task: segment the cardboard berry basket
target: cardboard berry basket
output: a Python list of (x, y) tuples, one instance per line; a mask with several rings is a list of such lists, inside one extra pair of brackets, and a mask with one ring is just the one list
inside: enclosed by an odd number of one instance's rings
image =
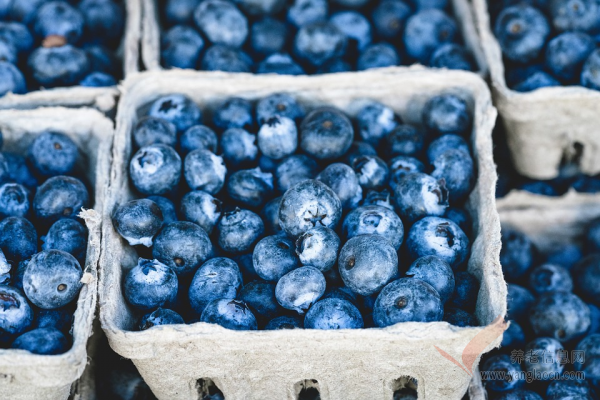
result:
[[(317, 387), (323, 400), (364, 399), (392, 399), (394, 391), (407, 383), (407, 376), (417, 381), (419, 398), (435, 398), (460, 399), (467, 389), (471, 376), (458, 366), (441, 356), (435, 346), (459, 360), (466, 345), (478, 334), (493, 329), (495, 320), (502, 319), (506, 311), (506, 288), (499, 263), (500, 227), (494, 201), (496, 175), (493, 163), (491, 132), (496, 116), (487, 87), (481, 79), (472, 73), (427, 70), (413, 67), (312, 77), (256, 76), (248, 74), (200, 73), (193, 71), (145, 72), (125, 81), (117, 115), (117, 133), (114, 140), (111, 180), (104, 210), (100, 282), (100, 319), (111, 346), (117, 353), (132, 360), (158, 399), (200, 399), (208, 386), (215, 384), (228, 400), (243, 399), (296, 399), (301, 388), (306, 386)], [(131, 131), (147, 105), (162, 95), (180, 93), (190, 96), (207, 114), (214, 105), (231, 95), (256, 100), (277, 92), (288, 92), (307, 106), (333, 105), (354, 116), (362, 99), (375, 99), (393, 108), (406, 122), (420, 124), (420, 109), (430, 96), (444, 92), (457, 92), (468, 98), (474, 113), (474, 128), (470, 137), (478, 172), (478, 181), (468, 200), (468, 209), (473, 219), (472, 253), (468, 267), (481, 283), (475, 314), (484, 326), (460, 328), (444, 322), (426, 323), (403, 323), (383, 329), (324, 331), (310, 330), (268, 331), (234, 331), (206, 323), (162, 326), (136, 332), (137, 318), (122, 296), (121, 282), (123, 273), (137, 264), (138, 255), (117, 233), (110, 222), (111, 213), (119, 205), (133, 198), (128, 179), (128, 167), (132, 149)], [(499, 345), (501, 330), (476, 350), (466, 350), (475, 367), (481, 353)]]
[(533, 179), (549, 179), (557, 177), (561, 163), (564, 159), (575, 159), (583, 173), (594, 175), (600, 172), (600, 135), (596, 134), (600, 120), (600, 92), (580, 86), (560, 87), (548, 87), (525, 93), (516, 92), (507, 87), (501, 48), (493, 32), (487, 2), (493, 0), (472, 0), (482, 46), (490, 72), (494, 101), (506, 129), (508, 141), (515, 167), (520, 174)]
[[(33, 91), (23, 94), (8, 93), (0, 98), (0, 109), (30, 109), (47, 106), (80, 107), (88, 107), (95, 108), (105, 113), (109, 113), (115, 109), (119, 93), (117, 86), (96, 88), (92, 87), (72, 86), (38, 90)], [(122, 0), (125, 10), (126, 19), (122, 41), (117, 53), (118, 57), (122, 60), (122, 72), (124, 77), (139, 71), (139, 52), (141, 33), (141, 17), (142, 13), (141, 0)]]
[[(0, 127), (4, 140), (3, 150), (25, 155), (29, 145), (36, 136), (47, 130), (51, 130), (64, 133), (74, 140), (83, 156), (77, 169), (85, 175), (93, 192), (93, 208), (83, 210), (80, 214), (89, 230), (88, 245), (82, 281), (84, 284), (79, 294), (72, 330), (73, 344), (69, 351), (63, 354), (50, 356), (36, 355), (23, 350), (0, 350), (0, 398), (14, 400), (68, 399), (72, 386), (82, 374), (89, 360), (86, 348), (92, 329), (97, 300), (97, 270), (100, 254), (101, 216), (110, 167), (110, 152), (114, 130), (112, 122), (95, 109), (72, 109), (53, 107), (33, 110), (0, 110)], [(73, 390), (78, 391), (75, 385)]]
[[(141, 0), (143, 9), (141, 51), (141, 58), (146, 70), (158, 70), (163, 69), (161, 62), (161, 35), (163, 31), (161, 20), (164, 16), (158, 0)], [(464, 45), (470, 52), (475, 62), (478, 73), (482, 76), (487, 76), (487, 67), (483, 53), (480, 45), (473, 14), (468, 0), (451, 0), (451, 14), (455, 19)]]

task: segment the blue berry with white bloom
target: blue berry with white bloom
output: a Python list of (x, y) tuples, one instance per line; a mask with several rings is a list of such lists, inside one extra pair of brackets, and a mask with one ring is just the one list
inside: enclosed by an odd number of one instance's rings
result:
[(166, 265), (157, 260), (149, 260), (140, 258), (137, 265), (128, 272), (125, 276), (123, 286), (123, 290), (125, 298), (131, 305), (141, 310), (153, 310), (163, 306), (174, 301), (176, 297), (178, 289), (178, 280), (175, 271)]
[(296, 311), (300, 314), (306, 313), (315, 302), (324, 294), (326, 285), (325, 279), (321, 271), (314, 267), (310, 266), (304, 266), (293, 270), (280, 278), (275, 289), (275, 295), (277, 300), (281, 306), (287, 309)]

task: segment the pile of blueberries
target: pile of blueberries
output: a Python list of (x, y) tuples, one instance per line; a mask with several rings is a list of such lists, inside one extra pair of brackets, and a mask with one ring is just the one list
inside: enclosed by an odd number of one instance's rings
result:
[(596, 0), (489, 0), (493, 24), (493, 29), (504, 56), (507, 86), (519, 92), (528, 92), (539, 88), (564, 85), (579, 85), (596, 90), (600, 90), (600, 51), (597, 47), (600, 39), (600, 3)]
[(480, 283), (466, 269), (470, 251), (470, 216), (462, 207), (474, 186), (476, 172), (469, 145), (473, 117), (466, 101), (460, 95), (445, 93), (433, 96), (424, 105), (419, 126), (404, 123), (392, 109), (374, 100), (364, 100), (353, 122), (340, 110), (326, 105), (308, 110), (293, 97), (280, 92), (261, 99), (255, 104), (241, 98), (228, 98), (203, 111), (189, 98), (180, 94), (162, 96), (149, 105), (148, 114), (139, 120), (132, 133), (135, 153), (129, 163), (130, 186), (141, 198), (122, 203), (112, 213), (113, 226), (123, 239), (136, 248), (140, 257), (138, 265), (123, 272), (123, 293), (128, 303), (142, 315), (139, 330), (167, 324), (207, 322), (238, 330), (307, 328), (312, 329), (346, 329), (389, 326), (404, 321), (446, 321), (459, 326), (478, 326), (474, 311)]
[(63, 1), (33, 0), (1, 0), (0, 5), (0, 96), (10, 92), (20, 94), (39, 89), (79, 85), (90, 87), (101, 87), (115, 85), (121, 74), (121, 69), (115, 55), (115, 51), (120, 43), (124, 28), (125, 12), (122, 4), (117, 0), (73, 0)]
[(161, 16), (165, 29), (161, 41), (161, 60), (164, 68), (185, 68), (234, 72), (276, 73), (293, 75), (331, 73), (411, 64), (417, 62), (431, 67), (470, 70), (476, 68), (471, 55), (461, 43), (461, 35), (456, 21), (450, 14), (451, 0), (288, 0), (166, 0), (163, 4)]
[[(556, 246), (549, 253), (542, 253), (536, 249), (529, 237), (513, 229), (503, 229), (501, 261), (505, 277), (508, 282), (508, 316), (510, 325), (504, 336), (500, 349), (492, 352), (482, 364), (480, 371), (505, 371), (507, 378), (503, 380), (487, 380), (486, 386), (493, 399), (555, 400), (574, 399), (596, 399), (600, 381), (600, 298), (600, 219), (592, 222), (580, 244), (573, 243)], [(570, 371), (583, 371), (585, 379), (559, 379), (555, 377)], [(532, 382), (525, 382), (518, 374), (523, 370), (538, 377)], [(540, 380), (544, 373), (556, 374), (552, 380)], [(581, 358), (573, 357), (573, 351), (580, 351)]]
[(90, 207), (90, 193), (82, 180), (74, 176), (78, 173), (77, 163), (82, 156), (72, 139), (60, 132), (46, 131), (35, 138), (29, 147), (26, 156), (8, 152), (0, 153), (0, 256), (0, 348), (24, 349), (36, 354), (50, 355), (64, 353), (71, 347), (71, 330), (77, 297), (82, 285), (81, 280), (86, 257), (88, 233), (86, 226), (77, 219), (82, 207)]

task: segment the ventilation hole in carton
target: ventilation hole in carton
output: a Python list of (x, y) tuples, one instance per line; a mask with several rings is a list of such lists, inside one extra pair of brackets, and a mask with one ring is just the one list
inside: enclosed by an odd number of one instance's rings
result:
[(214, 382), (214, 381), (209, 378), (201, 378), (196, 381), (196, 387), (198, 395), (198, 400), (224, 400), (225, 398), (221, 391)]
[(576, 175), (579, 171), (579, 165), (581, 161), (584, 151), (584, 145), (580, 142), (573, 142), (569, 147), (565, 149), (561, 163), (561, 174), (565, 175)]
[(296, 400), (321, 400), (320, 389), (318, 381), (313, 379), (308, 379), (296, 383), (294, 386), (294, 390), (296, 395)]
[(413, 400), (418, 398), (417, 393), (417, 380), (411, 377), (407, 376), (403, 376), (391, 382), (391, 386), (393, 393), (393, 400)]

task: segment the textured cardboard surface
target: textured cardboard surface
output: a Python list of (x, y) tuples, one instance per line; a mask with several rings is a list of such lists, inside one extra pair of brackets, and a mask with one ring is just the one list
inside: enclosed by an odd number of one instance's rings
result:
[[(474, 128), (471, 139), (478, 172), (478, 181), (468, 201), (468, 209), (474, 220), (473, 250), (468, 269), (482, 282), (475, 313), (485, 326), (506, 313), (506, 288), (499, 263), (500, 227), (494, 200), (496, 174), (492, 159), (491, 132), (496, 116), (486, 84), (474, 74), (461, 72), (427, 71), (422, 68), (393, 68), (388, 70), (309, 77), (255, 76), (248, 74), (200, 73), (193, 71), (150, 72), (137, 75), (125, 82), (117, 116), (117, 131), (114, 143), (111, 179), (104, 211), (99, 298), (101, 323), (112, 348), (119, 354), (132, 360), (157, 397), (161, 399), (198, 399), (197, 380), (206, 378), (213, 380), (228, 399), (295, 399), (299, 381), (317, 379), (322, 400), (360, 399), (391, 399), (399, 377), (410, 376), (417, 379), (420, 398), (460, 399), (467, 389), (471, 377), (440, 355), (433, 345), (438, 346), (459, 360), (466, 345), (483, 327), (459, 328), (445, 322), (427, 323), (404, 323), (383, 329), (328, 331), (304, 330), (239, 332), (204, 323), (164, 326), (141, 332), (134, 331), (138, 316), (128, 307), (121, 294), (122, 273), (137, 264), (137, 254), (113, 229), (110, 216), (115, 207), (135, 196), (129, 187), (127, 171), (132, 150), (131, 130), (147, 105), (163, 94), (184, 93), (198, 103), (206, 115), (215, 103), (232, 95), (254, 100), (276, 92), (289, 92), (308, 106), (332, 104), (354, 115), (363, 99), (376, 99), (393, 108), (407, 122), (420, 124), (420, 110), (428, 97), (441, 92), (456, 92), (468, 98), (474, 110)], [(497, 339), (485, 351), (500, 344)]]
[(575, 148), (580, 146), (584, 149), (578, 162), (582, 172), (591, 175), (600, 173), (600, 136), (597, 132), (600, 121), (600, 92), (582, 87), (549, 87), (522, 94), (507, 88), (501, 49), (492, 31), (490, 17), (487, 10), (487, 0), (472, 0), (482, 46), (491, 75), (492, 91), (495, 104), (498, 109), (507, 132), (508, 143), (514, 160), (515, 167), (520, 174), (535, 179), (551, 179), (558, 175), (559, 167), (564, 157), (568, 158), (576, 152)]
[[(0, 109), (32, 109), (47, 106), (80, 107), (91, 107), (107, 113), (115, 108), (119, 94), (117, 86), (97, 88), (74, 86), (52, 89), (38, 90), (23, 94), (16, 94), (10, 93), (0, 98)], [(141, 31), (141, 0), (122, 0), (125, 6), (126, 16), (124, 35), (118, 52), (122, 60), (123, 75), (126, 77), (139, 71), (139, 59)]]
[[(150, 71), (163, 69), (161, 65), (160, 53), (161, 43), (161, 32), (162, 28), (159, 19), (159, 15), (163, 12), (160, 7), (157, 0), (141, 0), (143, 9), (142, 28), (141, 53), (142, 61), (146, 69)], [(480, 76), (487, 76), (487, 67), (485, 57), (481, 48), (471, 7), (468, 0), (451, 0), (452, 10), (465, 45), (474, 57)]]
[(97, 270), (100, 253), (101, 218), (109, 172), (113, 129), (113, 123), (96, 110), (88, 109), (76, 110), (56, 107), (33, 110), (0, 110), (0, 127), (4, 140), (3, 150), (24, 154), (31, 141), (44, 130), (53, 130), (64, 133), (73, 139), (84, 156), (77, 167), (87, 178), (94, 192), (94, 200), (93, 209), (83, 210), (81, 214), (89, 230), (88, 246), (82, 282), (86, 283), (82, 288), (78, 298), (73, 327), (73, 347), (63, 355), (47, 356), (35, 355), (23, 350), (0, 350), (0, 398), (14, 400), (55, 400), (68, 398), (72, 384), (82, 373), (88, 362), (86, 347), (91, 334), (97, 299)]

